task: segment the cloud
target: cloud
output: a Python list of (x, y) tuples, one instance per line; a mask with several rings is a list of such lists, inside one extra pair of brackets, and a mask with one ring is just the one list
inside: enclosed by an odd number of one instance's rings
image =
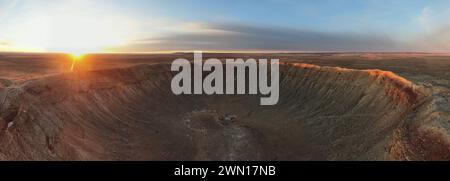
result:
[(191, 31), (182, 31), (173, 33), (168, 35), (138, 40), (126, 47), (121, 47), (131, 51), (135, 50), (140, 51), (185, 50), (255, 50), (266, 51), (270, 50), (275, 51), (403, 51), (406, 47), (387, 36), (370, 34), (344, 33), (333, 33), (313, 31), (309, 30), (284, 28), (271, 26), (264, 27), (262, 26), (254, 26), (239, 24), (190, 24)]
[(432, 11), (430, 7), (428, 6), (422, 9), (421, 13), (418, 18), (418, 20), (420, 24), (425, 30), (426, 32), (431, 31), (430, 22), (430, 17), (432, 13)]
[(11, 42), (3, 40), (0, 40), (0, 46), (6, 46), (4, 47), (9, 46), (11, 45)]
[(423, 8), (421, 13), (418, 19), (420, 26), (426, 31), (421, 31), (411, 40), (410, 44), (412, 44), (418, 49), (423, 51), (427, 51), (450, 52), (450, 23), (447, 18), (450, 13), (450, 11), (442, 11), (444, 10), (439, 11), (435, 10), (439, 7), (432, 7), (428, 6)]
[(418, 48), (427, 51), (432, 51), (449, 52), (450, 50), (450, 24), (441, 27), (429, 33), (423, 35), (418, 38), (417, 39), (415, 43)]

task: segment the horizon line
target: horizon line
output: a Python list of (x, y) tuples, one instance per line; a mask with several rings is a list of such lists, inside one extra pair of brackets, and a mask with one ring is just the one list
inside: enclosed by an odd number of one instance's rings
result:
[[(233, 53), (254, 54), (258, 53), (265, 54), (269, 53), (274, 54), (314, 54), (327, 53), (344, 54), (348, 53), (349, 54), (353, 53), (358, 54), (366, 53), (385, 54), (450, 54), (450, 52), (444, 51), (294, 51), (272, 50), (257, 50), (253, 51), (253, 50), (249, 51), (245, 50), (229, 50), (231, 51), (223, 50), (182, 50), (178, 51), (174, 50), (170, 50), (166, 51), (158, 51), (136, 52), (87, 52), (81, 54), (88, 55), (96, 55), (119, 54), (128, 54), (132, 55), (132, 54), (136, 55), (143, 54), (188, 54), (193, 53), (196, 51), (200, 51), (204, 53)], [(65, 54), (69, 55), (73, 53), (68, 52), (57, 51), (0, 51), (0, 54)]]

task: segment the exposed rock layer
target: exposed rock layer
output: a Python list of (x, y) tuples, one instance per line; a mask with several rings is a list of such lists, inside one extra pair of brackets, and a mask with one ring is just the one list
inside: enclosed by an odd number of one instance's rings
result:
[(443, 117), (435, 108), (435, 100), (430, 91), (419, 87), (393, 73), (377, 70), (356, 70), (300, 64), (281, 64), (280, 69), (280, 100), (277, 106), (259, 106), (259, 96), (240, 95), (236, 96), (220, 96), (194, 95), (175, 96), (170, 90), (171, 79), (174, 75), (167, 64), (143, 65), (129, 68), (60, 74), (27, 81), (17, 86), (5, 88), (0, 92), (1, 112), (0, 159), (5, 160), (450, 160), (448, 130), (440, 122), (448, 122), (448, 117)]

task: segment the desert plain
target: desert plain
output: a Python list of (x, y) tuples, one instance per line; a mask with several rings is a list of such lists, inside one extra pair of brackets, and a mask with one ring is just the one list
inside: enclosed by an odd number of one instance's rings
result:
[(280, 102), (273, 106), (259, 106), (259, 95), (174, 95), (170, 90), (170, 82), (174, 74), (170, 69), (170, 63), (177, 58), (193, 59), (191, 53), (154, 54), (101, 54), (85, 55), (73, 71), (69, 71), (74, 59), (64, 54), (16, 53), (0, 53), (0, 160), (450, 160), (450, 55), (431, 53), (207, 53), (204, 58), (280, 58)]

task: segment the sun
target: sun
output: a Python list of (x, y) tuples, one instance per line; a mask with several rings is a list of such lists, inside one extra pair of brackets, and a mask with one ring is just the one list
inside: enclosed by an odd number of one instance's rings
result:
[(70, 71), (74, 71), (75, 67), (76, 69), (78, 65), (83, 62), (80, 61), (82, 61), (86, 54), (79, 52), (73, 52), (75, 53), (70, 53), (69, 55), (71, 59), (72, 62), (71, 65)]
[(78, 57), (82, 54), (87, 53), (92, 53), (105, 52), (115, 48), (125, 46), (135, 38), (135, 29), (134, 21), (125, 15), (118, 15), (115, 13), (104, 10), (98, 10), (96, 5), (89, 1), (69, 1), (56, 5), (47, 11), (39, 12), (34, 16), (12, 24), (0, 37), (8, 42), (8, 48), (12, 50), (22, 51), (51, 52), (64, 52), (69, 53)]
[(72, 60), (76, 60), (77, 61), (82, 59), (85, 55), (85, 53), (77, 52), (73, 53), (71, 53), (69, 54), (72, 59)]

